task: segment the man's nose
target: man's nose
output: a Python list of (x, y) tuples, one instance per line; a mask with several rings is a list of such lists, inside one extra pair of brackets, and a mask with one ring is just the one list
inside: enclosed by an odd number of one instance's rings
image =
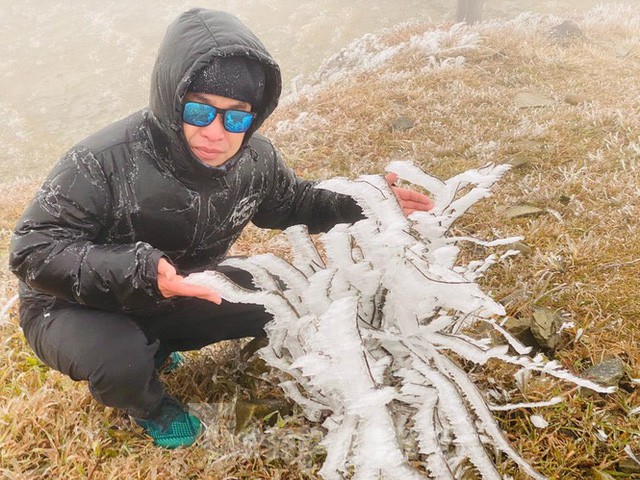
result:
[(201, 131), (202, 135), (210, 139), (218, 139), (223, 138), (225, 134), (225, 130), (223, 124), (223, 116), (217, 113), (213, 121), (213, 122), (206, 126), (202, 127)]

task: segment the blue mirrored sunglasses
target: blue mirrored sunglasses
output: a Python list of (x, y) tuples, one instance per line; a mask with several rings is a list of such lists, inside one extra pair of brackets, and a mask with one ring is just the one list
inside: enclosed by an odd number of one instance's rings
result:
[(249, 130), (256, 115), (255, 113), (238, 110), (228, 109), (226, 110), (214, 107), (210, 105), (194, 102), (185, 102), (183, 110), (183, 121), (193, 126), (202, 127), (209, 125), (213, 122), (217, 114), (223, 114), (223, 126), (228, 132), (235, 133), (243, 133)]

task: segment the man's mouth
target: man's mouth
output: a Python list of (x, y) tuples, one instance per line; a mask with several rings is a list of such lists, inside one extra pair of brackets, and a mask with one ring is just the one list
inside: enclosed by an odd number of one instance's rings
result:
[(192, 147), (197, 156), (202, 158), (205, 159), (210, 159), (216, 157), (222, 153), (224, 152), (220, 151), (220, 150), (203, 147)]
[(215, 154), (222, 153), (220, 150), (216, 149), (209, 148), (203, 147), (194, 147), (194, 149), (195, 149), (202, 152), (210, 154)]

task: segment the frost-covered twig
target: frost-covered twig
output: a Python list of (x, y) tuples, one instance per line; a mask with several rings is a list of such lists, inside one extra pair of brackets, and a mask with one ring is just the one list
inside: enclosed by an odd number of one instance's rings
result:
[(8, 300), (6, 304), (4, 305), (0, 311), (0, 326), (4, 323), (8, 322), (8, 317), (7, 315), (9, 311), (18, 300), (19, 296), (16, 294)]
[(537, 408), (556, 405), (563, 402), (562, 397), (554, 397), (547, 401), (537, 402), (525, 402), (516, 404), (496, 405), (489, 405), (490, 410), (495, 411), (506, 411), (519, 409), (526, 408)]
[[(267, 327), (270, 344), (259, 352), (268, 363), (293, 377), (281, 386), (313, 422), (324, 418), (326, 459), (320, 473), (326, 479), (352, 478), (361, 479), (458, 478), (471, 467), (484, 479), (501, 478), (493, 462), (492, 449), (502, 451), (533, 479), (543, 478), (511, 447), (493, 416), (492, 410), (549, 406), (562, 399), (519, 405), (490, 405), (465, 371), (451, 357), (455, 356), (479, 365), (494, 359), (519, 366), (522, 372), (538, 371), (603, 393), (611, 390), (571, 374), (555, 362), (526, 355), (531, 351), (506, 331), (497, 320), (506, 315), (503, 307), (480, 289), (476, 281), (492, 265), (515, 253), (511, 250), (500, 256), (492, 255), (465, 264), (459, 261), (460, 242), (470, 241), (488, 248), (510, 244), (521, 238), (486, 240), (448, 235), (452, 224), (487, 194), (508, 167), (491, 165), (461, 173), (445, 181), (427, 175), (410, 162), (392, 162), (387, 168), (401, 179), (427, 189), (437, 203), (433, 211), (404, 216), (383, 176), (367, 175), (354, 180), (332, 179), (318, 186), (353, 196), (368, 217), (352, 225), (339, 225), (320, 237), (324, 252), (323, 256), (303, 226), (286, 231), (293, 251), (293, 265), (270, 254), (228, 262), (253, 274), (258, 291), (239, 290), (213, 271), (191, 275), (187, 281), (212, 286), (227, 300), (262, 304), (275, 318)], [(489, 333), (485, 338), (474, 338), (465, 333), (465, 327), (481, 320), (506, 342), (493, 346)], [(419, 459), (423, 468), (414, 468)]]

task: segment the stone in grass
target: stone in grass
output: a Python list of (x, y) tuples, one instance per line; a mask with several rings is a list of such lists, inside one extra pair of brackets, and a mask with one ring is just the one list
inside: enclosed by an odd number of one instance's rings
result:
[(415, 124), (414, 120), (413, 120), (408, 117), (404, 116), (399, 116), (392, 122), (391, 127), (392, 131), (405, 131), (411, 129)]
[(575, 38), (579, 37), (583, 35), (582, 31), (578, 24), (570, 20), (565, 20), (565, 21), (551, 29), (551, 33), (553, 37), (564, 39)]
[(504, 212), (504, 215), (508, 218), (513, 219), (517, 218), (537, 216), (545, 213), (545, 210), (531, 205), (527, 205), (523, 204), (507, 208)]
[(538, 93), (532, 92), (519, 92), (516, 96), (514, 100), (516, 106), (520, 108), (531, 108), (551, 106), (555, 103), (553, 99)]
[(516, 168), (521, 168), (526, 167), (530, 165), (535, 162), (535, 156), (530, 153), (524, 152), (519, 152), (514, 154), (508, 158), (504, 163), (508, 164)]
[(235, 432), (238, 433), (244, 429), (255, 420), (260, 420), (269, 417), (269, 423), (274, 424), (277, 418), (278, 413), (282, 416), (286, 416), (291, 415), (292, 411), (290, 405), (283, 400), (275, 399), (267, 399), (245, 400), (237, 399), (235, 407)]
[(560, 345), (561, 337), (560, 329), (563, 323), (561, 318), (556, 311), (547, 307), (539, 306), (534, 306), (533, 317), (531, 325), (531, 331), (535, 339), (541, 347), (551, 350), (555, 350)]
[(618, 358), (609, 358), (589, 368), (582, 373), (582, 377), (590, 380), (598, 384), (606, 387), (611, 386), (618, 386), (619, 383), (625, 372), (625, 362)]
[(517, 336), (525, 331), (530, 329), (531, 325), (531, 319), (523, 317), (507, 317), (503, 323), (503, 327), (513, 335)]
[(532, 333), (531, 329), (532, 319), (524, 317), (507, 317), (502, 326), (512, 335), (524, 345), (531, 347), (538, 347), (538, 344)]

